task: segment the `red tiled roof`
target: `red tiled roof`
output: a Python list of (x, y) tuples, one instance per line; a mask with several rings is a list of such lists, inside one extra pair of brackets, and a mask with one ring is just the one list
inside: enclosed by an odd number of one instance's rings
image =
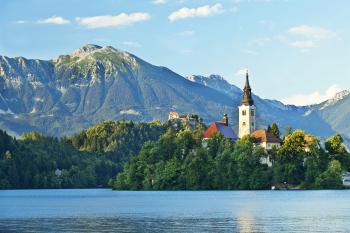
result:
[(230, 126), (223, 124), (225, 123), (217, 122), (213, 122), (203, 134), (204, 139), (205, 138), (209, 138), (212, 137), (215, 133), (219, 133), (223, 135), (225, 138), (229, 138), (235, 140), (237, 139), (237, 137), (233, 130)]
[(174, 115), (178, 116), (180, 115), (176, 112), (169, 112), (169, 115)]
[(264, 142), (271, 143), (281, 143), (281, 139), (280, 139), (276, 137), (272, 134), (270, 133), (266, 130), (256, 130), (258, 131), (254, 131), (251, 135), (255, 140), (255, 142), (260, 143)]

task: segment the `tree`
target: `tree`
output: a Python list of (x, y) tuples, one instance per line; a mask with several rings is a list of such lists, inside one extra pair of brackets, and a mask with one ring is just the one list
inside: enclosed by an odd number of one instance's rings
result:
[(274, 168), (275, 177), (277, 182), (286, 182), (292, 184), (299, 184), (304, 178), (304, 169), (303, 162), (307, 155), (306, 148), (305, 149), (306, 143), (305, 138), (306, 134), (301, 130), (297, 130), (289, 135), (285, 137), (284, 142), (277, 154), (276, 158), (276, 162)]
[(350, 155), (343, 144), (344, 141), (341, 135), (339, 134), (337, 134), (327, 139), (325, 143), (325, 148), (329, 153), (329, 155), (330, 159), (337, 160), (341, 163), (342, 167), (347, 170), (350, 166)]
[(306, 165), (305, 175), (305, 179), (303, 185), (306, 188), (313, 188), (317, 177), (321, 174), (322, 171), (319, 159), (316, 157), (309, 157), (306, 161), (305, 167)]
[(184, 180), (186, 185), (186, 189), (188, 190), (211, 189), (212, 185), (211, 183), (212, 179), (210, 169), (213, 165), (213, 161), (209, 158), (206, 151), (202, 148), (198, 148), (195, 152), (195, 154), (191, 156), (187, 156), (184, 162), (184, 172), (183, 170)]
[(270, 183), (267, 174), (267, 165), (262, 165), (260, 161), (262, 156), (266, 156), (265, 151), (262, 147), (258, 147), (254, 148), (253, 141), (253, 137), (249, 136), (244, 137), (236, 143), (234, 153), (233, 151), (233, 156), (235, 160), (237, 172), (237, 188), (245, 190), (254, 189), (264, 189), (269, 187)]
[(296, 131), (289, 135), (285, 137), (283, 144), (281, 147), (277, 156), (278, 161), (301, 163), (306, 153), (305, 151), (305, 147), (306, 143), (305, 138), (306, 134), (301, 130), (296, 130)]
[(293, 132), (292, 128), (288, 126), (287, 126), (285, 130), (285, 132), (284, 137), (288, 137), (287, 136), (292, 134)]
[(324, 172), (319, 176), (317, 178), (315, 182), (315, 187), (321, 189), (338, 189), (342, 187), (341, 175), (342, 171), (341, 165), (339, 161), (335, 160), (334, 160), (330, 162), (328, 167), (326, 171)]
[(228, 189), (236, 189), (237, 187), (237, 165), (233, 157), (232, 151), (231, 148), (227, 148), (216, 156), (215, 159), (215, 165), (214, 172), (213, 185), (215, 189), (225, 190)]
[(280, 138), (280, 131), (278, 125), (275, 123), (274, 122), (271, 126), (270, 133), (275, 136), (275, 137)]
[(267, 129), (267, 133), (268, 131), (270, 134), (271, 130), (271, 125), (268, 125)]

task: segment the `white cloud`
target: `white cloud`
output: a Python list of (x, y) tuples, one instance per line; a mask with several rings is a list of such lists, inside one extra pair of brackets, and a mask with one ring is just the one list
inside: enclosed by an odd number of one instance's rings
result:
[(138, 47), (136, 48), (141, 47), (143, 46), (139, 43), (134, 41), (126, 41), (124, 42), (123, 43), (123, 44), (131, 47), (136, 47), (134, 48)]
[(294, 41), (289, 43), (290, 46), (302, 49), (308, 49), (317, 47), (316, 43), (314, 41), (310, 40), (306, 40), (302, 41)]
[(298, 39), (292, 41), (287, 43), (292, 47), (303, 49), (300, 51), (306, 51), (310, 49), (318, 47), (318, 44), (322, 41), (331, 39), (335, 37), (336, 37), (336, 33), (333, 32), (327, 29), (320, 27), (311, 26), (305, 25), (299, 25), (301, 26), (297, 26), (289, 28), (288, 31), (289, 34), (298, 37)]
[(23, 20), (18, 20), (14, 22), (17, 24), (23, 24), (27, 23), (27, 21)]
[(191, 36), (195, 35), (195, 31), (191, 30), (187, 30), (180, 32), (179, 35), (184, 36)]
[(241, 77), (245, 77), (246, 74), (248, 69), (246, 68), (242, 68), (238, 70), (235, 74), (236, 76)]
[(157, 5), (162, 4), (164, 4), (168, 1), (166, 0), (153, 0), (152, 3)]
[(58, 25), (69, 24), (70, 22), (70, 21), (60, 16), (53, 16), (45, 19), (41, 19), (36, 22), (39, 24), (54, 24)]
[(121, 110), (120, 113), (122, 115), (140, 115), (140, 112), (137, 111), (133, 109), (130, 109), (126, 110)]
[(306, 94), (297, 94), (287, 98), (282, 99), (282, 102), (286, 104), (292, 104), (301, 106), (306, 105), (317, 104), (327, 100), (333, 97), (338, 93), (342, 91), (342, 89), (339, 85), (335, 84), (331, 86), (323, 93), (319, 91), (316, 91), (312, 93)]
[(150, 15), (147, 13), (139, 12), (135, 12), (137, 13), (126, 14), (128, 13), (122, 13), (118, 15), (112, 16), (114, 15), (109, 15), (99, 16), (89, 17), (79, 18), (81, 17), (76, 18), (76, 20), (80, 25), (85, 26), (89, 28), (96, 28), (113, 27), (117, 27), (130, 26), (138, 22), (146, 21), (150, 19)]
[(172, 22), (178, 20), (186, 19), (188, 18), (203, 17), (207, 17), (225, 12), (225, 10), (222, 5), (223, 4), (218, 3), (211, 6), (212, 5), (207, 5), (196, 8), (186, 8), (188, 7), (183, 8), (171, 13), (168, 17), (168, 19)]
[(301, 25), (295, 27), (289, 28), (288, 33), (294, 35), (305, 36), (303, 37), (309, 38), (315, 40), (319, 40), (332, 38), (336, 36), (337, 35), (333, 32), (327, 29), (320, 27), (316, 27), (305, 25)]

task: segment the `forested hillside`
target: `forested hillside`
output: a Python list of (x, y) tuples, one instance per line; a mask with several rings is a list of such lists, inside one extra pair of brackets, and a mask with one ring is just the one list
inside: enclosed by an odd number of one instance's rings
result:
[[(245, 189), (244, 190), (268, 189), (273, 185), (307, 189), (338, 188), (342, 187), (340, 176), (342, 172), (350, 170), (350, 156), (343, 144), (343, 140), (340, 135), (336, 135), (326, 140), (322, 146), (317, 138), (300, 130), (290, 131), (284, 136), (282, 145), (280, 149), (274, 148), (270, 153), (274, 162), (271, 168), (261, 162), (262, 158), (266, 158), (267, 152), (261, 147), (254, 145), (254, 139), (249, 136), (235, 142), (225, 139), (219, 134), (210, 139), (203, 142), (203, 131), (206, 126), (199, 122), (194, 130), (190, 130), (187, 124), (169, 121), (163, 123), (156, 121), (149, 123), (135, 123), (131, 121), (105, 121), (70, 137), (57, 138), (45, 136), (36, 132), (25, 133), (18, 139), (11, 137), (5, 131), (0, 131), (0, 189), (37, 188), (87, 188), (112, 186), (114, 189), (139, 190), (210, 190), (214, 189), (227, 190)], [(273, 124), (270, 130), (276, 135), (280, 134), (277, 125)]]
[(107, 187), (108, 180), (121, 171), (123, 165), (133, 154), (137, 154), (144, 143), (150, 140), (156, 140), (166, 127), (158, 122), (148, 123), (135, 123), (127, 121), (121, 121), (119, 122), (104, 122), (70, 137), (64, 137), (60, 139), (45, 136), (41, 134), (34, 132), (25, 133), (18, 139), (13, 138), (5, 132), (0, 130), (0, 189), (37, 188), (76, 188)]
[(261, 163), (261, 159), (267, 156), (266, 152), (262, 147), (254, 146), (254, 139), (248, 136), (234, 143), (218, 135), (208, 140), (204, 147), (201, 138), (201, 127), (195, 131), (183, 130), (176, 132), (170, 128), (158, 141), (145, 143), (138, 156), (132, 158), (124, 167), (123, 172), (119, 173), (112, 184), (114, 189), (123, 190), (221, 190), (246, 190), (269, 189), (273, 186), (280, 188), (315, 189), (325, 189), (342, 188), (341, 173), (350, 169), (350, 155), (346, 150), (340, 135), (336, 135), (328, 139), (322, 149), (317, 138), (307, 134), (299, 129), (286, 135), (280, 149), (275, 148), (270, 152), (275, 164), (271, 167)]

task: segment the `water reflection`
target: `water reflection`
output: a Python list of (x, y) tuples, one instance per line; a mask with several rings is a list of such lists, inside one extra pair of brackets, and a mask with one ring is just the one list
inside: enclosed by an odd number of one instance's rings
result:
[(20, 190), (18, 191), (0, 191), (0, 232), (242, 232), (246, 233), (259, 232), (350, 232), (350, 191), (290, 192), (115, 192), (107, 190)]
[(79, 218), (57, 219), (53, 219), (18, 219), (14, 220), (0, 221), (1, 230), (5, 232), (238, 232), (249, 232), (239, 230), (232, 219), (211, 219), (199, 219), (195, 218), (173, 219), (137, 218)]
[(238, 220), (237, 218), (239, 228), (239, 232), (249, 233), (254, 232), (256, 232), (255, 227), (254, 229), (255, 224), (256, 224), (254, 215), (248, 210), (244, 210), (243, 212), (238, 214)]
[[(236, 219), (230, 218), (180, 218), (178, 219), (172, 218), (102, 218), (59, 218), (54, 219), (50, 218), (46, 219), (41, 218), (35, 219), (20, 219), (0, 220), (0, 232), (240, 232), (244, 233), (263, 232), (349, 232), (350, 228), (347, 224), (337, 225), (339, 219), (328, 222), (327, 219), (315, 219), (311, 218), (305, 219), (300, 218), (286, 219), (281, 218), (261, 219), (255, 220), (249, 217), (244, 217)], [(345, 224), (349, 219), (342, 219)]]

